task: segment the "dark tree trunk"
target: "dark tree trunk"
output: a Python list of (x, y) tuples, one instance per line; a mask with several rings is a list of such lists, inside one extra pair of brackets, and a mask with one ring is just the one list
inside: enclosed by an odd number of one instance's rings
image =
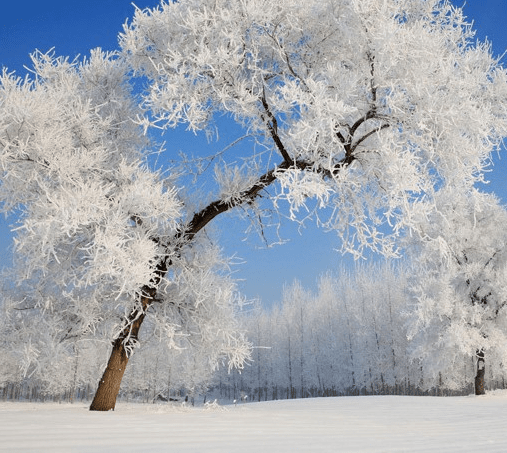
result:
[(475, 395), (485, 395), (485, 366), (484, 351), (477, 351), (477, 373), (475, 379)]
[(114, 410), (117, 396), (119, 392), (121, 383), (125, 369), (129, 360), (121, 339), (114, 340), (112, 351), (107, 366), (99, 383), (97, 390), (90, 408), (93, 411), (105, 411)]
[(141, 300), (143, 308), (134, 310), (127, 320), (127, 324), (118, 338), (114, 341), (110, 357), (106, 368), (100, 381), (95, 395), (90, 407), (90, 411), (107, 411), (114, 410), (122, 379), (129, 360), (129, 357), (125, 348), (125, 341), (128, 337), (131, 341), (137, 341), (140, 328), (144, 319), (146, 311), (152, 300), (144, 297)]

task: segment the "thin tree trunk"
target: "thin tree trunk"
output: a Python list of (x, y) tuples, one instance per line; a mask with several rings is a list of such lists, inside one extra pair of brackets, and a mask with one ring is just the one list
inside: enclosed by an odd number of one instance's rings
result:
[(356, 384), (355, 378), (354, 357), (352, 342), (352, 335), (351, 330), (350, 321), (346, 299), (344, 299), (344, 303), (345, 311), (347, 319), (348, 334), (349, 344), (349, 352), (350, 356), (351, 366), (352, 388), (354, 388), (355, 390)]
[[(288, 334), (288, 357), (289, 385), (290, 390), (288, 393), (287, 399), (289, 399), (289, 395), (290, 393), (290, 398), (292, 398), (292, 391), (293, 387), (292, 382), (292, 366), (291, 353), (290, 332)], [(288, 329), (290, 329), (290, 326), (288, 326)]]
[[(257, 378), (258, 400), (260, 403), (261, 399), (261, 364), (260, 351), (260, 347), (258, 347), (257, 350)], [(259, 315), (257, 318), (257, 345), (260, 346), (261, 344), (261, 333)]]
[(475, 395), (485, 395), (485, 365), (484, 352), (485, 351), (481, 350), (477, 352), (477, 370), (475, 380)]
[(77, 383), (78, 368), (79, 362), (79, 350), (77, 346), (77, 341), (75, 341), (74, 346), (74, 351), (76, 356), (75, 359), (74, 373), (72, 387), (71, 389), (70, 400), (73, 404), (76, 391)]

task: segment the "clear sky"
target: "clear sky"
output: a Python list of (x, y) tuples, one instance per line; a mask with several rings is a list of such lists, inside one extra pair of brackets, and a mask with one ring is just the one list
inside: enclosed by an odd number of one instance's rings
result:
[[(101, 47), (107, 51), (117, 48), (117, 35), (125, 21), (134, 14), (131, 0), (89, 0), (85, 1), (35, 0), (14, 1), (4, 2), (0, 16), (0, 65), (21, 75), (26, 73), (24, 66), (30, 66), (29, 54), (36, 49), (47, 51), (54, 47), (57, 55), (87, 55), (92, 48)], [(335, 249), (339, 243), (333, 233), (327, 233), (312, 227), (306, 228), (300, 236), (295, 226), (286, 221), (281, 228), (282, 238), (290, 240), (286, 244), (264, 249), (254, 236), (243, 242), (246, 224), (229, 216), (217, 223), (226, 255), (236, 254), (247, 262), (238, 267), (236, 276), (242, 280), (241, 289), (250, 298), (258, 296), (267, 304), (279, 300), (283, 286), (297, 278), (307, 287), (314, 288), (319, 275), (340, 265), (344, 260), (348, 263), (352, 262), (350, 257), (343, 258)], [(473, 20), (479, 40), (487, 38), (493, 41), (494, 54), (503, 54), (507, 49), (507, 0), (468, 0), (464, 8), (466, 15)], [(496, 159), (494, 170), (488, 175), (491, 182), (487, 189), (495, 191), (507, 205), (507, 155), (501, 160)], [(11, 257), (10, 247), (12, 241), (8, 226), (12, 221), (0, 219), (0, 266), (9, 264)], [(157, 6), (158, 0), (136, 0), (135, 4), (141, 8)], [(172, 141), (169, 149), (179, 150), (178, 143)], [(457, 5), (465, 4), (463, 0), (454, 0)]]

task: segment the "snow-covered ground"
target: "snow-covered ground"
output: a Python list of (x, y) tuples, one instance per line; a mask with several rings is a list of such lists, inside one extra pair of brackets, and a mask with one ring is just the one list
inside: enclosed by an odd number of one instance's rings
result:
[(497, 391), (481, 397), (456, 397), (452, 398), (384, 396), (380, 397), (345, 397), (250, 403), (216, 409), (191, 408), (165, 405), (118, 404), (116, 411), (107, 413), (89, 412), (85, 404), (0, 403), (0, 452), (67, 452), (206, 452), (259, 452), (264, 453), (279, 452), (370, 452), (374, 453), (387, 452), (507, 452), (507, 391)]

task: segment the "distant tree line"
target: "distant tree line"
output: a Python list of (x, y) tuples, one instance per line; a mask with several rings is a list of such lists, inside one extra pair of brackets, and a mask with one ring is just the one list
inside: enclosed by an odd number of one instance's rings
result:
[[(220, 371), (215, 389), (220, 396), (227, 399), (236, 399), (246, 394), (254, 401), (344, 395), (456, 395), (473, 393), (473, 386), (477, 363), (477, 357), (468, 356), (456, 347), (455, 355), (446, 372), (434, 372), (435, 364), (416, 357), (421, 344), (409, 339), (409, 327), (418, 306), (412, 292), (415, 268), (405, 265), (395, 266), (387, 263), (359, 267), (353, 272), (344, 269), (322, 276), (316, 293), (307, 290), (297, 281), (285, 288), (281, 304), (266, 310), (259, 306), (248, 314), (244, 320), (250, 339), (254, 345), (253, 360), (240, 374)], [(505, 373), (489, 368), (485, 376), (487, 388), (505, 388)]]

